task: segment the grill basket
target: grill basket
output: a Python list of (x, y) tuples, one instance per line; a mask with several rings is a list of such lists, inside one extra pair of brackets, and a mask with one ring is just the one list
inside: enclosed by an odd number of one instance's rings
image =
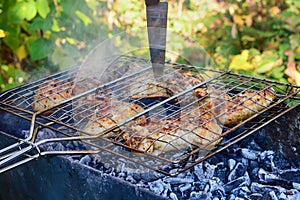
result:
[[(173, 63), (166, 63), (164, 79), (161, 83), (152, 78), (152, 71), (151, 64), (146, 60), (133, 57), (121, 57), (103, 74), (95, 74), (78, 78), (77, 74), (79, 68), (74, 68), (5, 92), (0, 95), (0, 110), (4, 113), (22, 119), (22, 123), (26, 125), (22, 133), (8, 127), (2, 129), (1, 134), (13, 141), (10, 146), (1, 147), (0, 154), (0, 172), (3, 172), (39, 157), (47, 155), (99, 154), (103, 161), (109, 161), (112, 167), (128, 161), (132, 162), (131, 168), (141, 171), (154, 170), (169, 176), (174, 176), (190, 168), (241, 140), (273, 121), (295, 107), (299, 104), (299, 87), (292, 85), (236, 74), (229, 71), (219, 71), (211, 69)], [(246, 112), (247, 117), (232, 123), (226, 124), (221, 119), (231, 112), (239, 109)], [(60, 144), (65, 147), (70, 142), (80, 143), (80, 148), (48, 148)], [(271, 92), (275, 96), (274, 100), (264, 99), (263, 104), (259, 99), (265, 98), (264, 94)], [(51, 129), (55, 134), (46, 136), (42, 134), (44, 129)]]

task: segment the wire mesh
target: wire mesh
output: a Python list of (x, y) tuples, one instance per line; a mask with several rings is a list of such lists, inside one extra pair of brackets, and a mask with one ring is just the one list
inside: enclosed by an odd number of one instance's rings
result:
[[(28, 134), (19, 136), (13, 133), (0, 132), (9, 138), (13, 138), (16, 142), (0, 150), (0, 164), (2, 172), (44, 155), (107, 153), (116, 157), (130, 161), (144, 168), (154, 170), (172, 176), (188, 169), (253, 133), (295, 107), (299, 104), (299, 88), (295, 86), (232, 73), (193, 66), (170, 63), (166, 63), (164, 76), (160, 82), (153, 77), (151, 65), (148, 61), (132, 57), (121, 57), (103, 74), (96, 74), (92, 77), (78, 80), (75, 76), (79, 68), (74, 68), (26, 85), (11, 90), (1, 94), (0, 110), (30, 122)], [(50, 149), (44, 147), (76, 140), (84, 144), (82, 149)], [(45, 128), (53, 130), (56, 134), (44, 138), (38, 134)]]

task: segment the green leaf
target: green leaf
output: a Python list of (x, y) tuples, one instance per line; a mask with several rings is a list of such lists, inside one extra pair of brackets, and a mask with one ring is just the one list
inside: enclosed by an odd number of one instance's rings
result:
[(27, 7), (27, 3), (23, 1), (20, 1), (15, 4), (15, 5), (11, 10), (8, 15), (8, 20), (13, 23), (17, 23), (22, 20), (26, 18), (26, 16), (27, 10), (26, 12)]
[(25, 13), (25, 19), (27, 19), (29, 21), (33, 19), (37, 14), (37, 12), (36, 3), (32, 0), (30, 1), (29, 1), (24, 5), (26, 5), (25, 8), (26, 8)]
[(279, 67), (274, 67), (271, 72), (271, 76), (276, 79), (279, 80), (283, 78), (284, 74), (285, 66), (277, 66)]
[(86, 15), (78, 10), (76, 10), (75, 13), (79, 19), (81, 19), (86, 26), (92, 23), (91, 19)]
[(96, 6), (99, 6), (100, 3), (96, 0), (85, 0), (85, 1), (87, 5), (90, 9), (94, 10), (98, 7)]
[(42, 31), (50, 30), (52, 25), (50, 19), (49, 20), (41, 18), (39, 15), (38, 18), (37, 16), (29, 26), (28, 29), (31, 30), (44, 30)]
[(289, 40), (290, 38), (290, 43), (291, 47), (293, 50), (297, 48), (300, 44), (300, 34), (292, 34), (291, 36), (290, 34)]
[(273, 60), (267, 59), (263, 60), (259, 66), (257, 67), (255, 71), (259, 74), (265, 73), (270, 71), (275, 67), (281, 66), (282, 64), (282, 60), (281, 58), (277, 60)]
[(230, 64), (229, 69), (242, 70), (250, 70), (254, 68), (254, 67), (249, 61), (248, 63), (249, 51), (247, 50), (243, 50), (241, 54), (237, 55), (234, 56), (231, 63)]
[(29, 21), (33, 19), (36, 15), (37, 14), (36, 3), (32, 0), (28, 1), (21, 1), (17, 2), (10, 12), (9, 15), (9, 20), (13, 23), (17, 23), (20, 21), (25, 19)]
[[(25, 72), (10, 65), (1, 65), (0, 68), (1, 73), (0, 74), (0, 91), (2, 90), (6, 90), (18, 86), (28, 79), (26, 74)], [(5, 74), (5, 77), (9, 80), (5, 80), (2, 74)]]
[(9, 46), (13, 51), (14, 52), (16, 52), (22, 42), (22, 41), (19, 36), (20, 35), (17, 35), (9, 33), (3, 40), (4, 40), (5, 44)]
[(47, 18), (46, 17), (50, 12), (50, 8), (47, 0), (36, 0), (37, 11), (39, 15), (43, 18)]
[(12, 78), (15, 80), (13, 81), (18, 81), (19, 78), (23, 78), (25, 80), (27, 79), (26, 74), (25, 72), (19, 69), (14, 68), (16, 67), (6, 65), (2, 65), (1, 68), (4, 72), (8, 78)]
[(250, 36), (248, 37), (261, 38), (267, 38), (276, 36), (278, 34), (275, 32), (267, 31), (263, 31), (256, 29), (252, 27), (250, 27), (244, 26), (243, 29), (243, 34), (247, 34)]
[(54, 17), (53, 22), (51, 29), (53, 32), (59, 32), (60, 30), (60, 28), (57, 20), (56, 20)]
[(33, 42), (30, 48), (30, 56), (32, 61), (34, 61), (45, 58), (51, 54), (52, 54), (53, 50), (54, 50), (53, 45), (51, 41), (43, 38), (40, 38)]

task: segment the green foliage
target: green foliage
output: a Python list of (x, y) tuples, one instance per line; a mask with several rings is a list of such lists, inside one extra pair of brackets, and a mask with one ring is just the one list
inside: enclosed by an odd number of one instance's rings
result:
[[(207, 48), (211, 53), (220, 69), (230, 69), (237, 72), (274, 80), (284, 82), (288, 81), (299, 85), (300, 81), (294, 74), (299, 74), (297, 66), (300, 66), (300, 59), (299, 55), (300, 49), (300, 40), (299, 36), (300, 30), (300, 5), (298, 1), (282, 0), (262, 0), (258, 1), (250, 0), (242, 0), (238, 3), (235, 1), (228, 1), (219, 4), (223, 9), (223, 15), (217, 15), (222, 12), (212, 11), (211, 15), (217, 18), (206, 17), (205, 29), (198, 34), (199, 38), (203, 38), (201, 44)], [(216, 35), (215, 39), (211, 39), (210, 35)], [(209, 12), (206, 16), (210, 16)]]
[[(169, 0), (169, 15), (168, 28), (177, 34), (171, 34), (170, 43), (171, 49), (182, 55), (173, 55), (172, 61), (190, 62), (196, 64), (201, 61), (203, 52), (201, 45), (214, 60), (218, 69), (225, 70), (229, 69), (237, 72), (275, 80), (283, 82), (289, 82), (300, 85), (300, 5), (299, 1), (289, 0), (230, 0), (226, 1), (192, 0)], [(144, 1), (132, 0), (115, 0), (111, 1), (87, 0), (0, 0), (0, 85), (2, 90), (21, 84), (28, 80), (35, 79), (34, 75), (40, 70), (46, 75), (79, 63), (92, 48), (101, 41), (121, 31), (129, 31), (141, 27), (145, 27), (146, 23)]]
[[(76, 1), (70, 0), (9, 0), (0, 0), (0, 64), (1, 68), (0, 79), (1, 89), (7, 89), (13, 85), (21, 84), (25, 81), (31, 79), (37, 79), (32, 75), (46, 66), (47, 72), (43, 71), (44, 75), (50, 74), (61, 68), (69, 67), (78, 63), (82, 60), (84, 56), (95, 44), (107, 37), (107, 25), (94, 19), (105, 18), (104, 13), (95, 11), (99, 6), (103, 6), (105, 2), (100, 3), (96, 0), (80, 0)], [(22, 81), (18, 81), (18, 76), (22, 76)]]

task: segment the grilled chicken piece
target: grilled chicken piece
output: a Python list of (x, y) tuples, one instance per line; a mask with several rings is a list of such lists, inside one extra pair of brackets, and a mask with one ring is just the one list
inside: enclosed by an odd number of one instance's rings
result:
[(73, 83), (65, 81), (56, 80), (52, 79), (54, 80), (48, 80), (41, 84), (33, 97), (33, 103), (32, 107), (34, 111), (38, 111), (44, 109), (49, 108), (60, 103), (61, 102), (69, 98), (71, 98), (72, 94)]
[(129, 93), (131, 98), (133, 99), (152, 98), (156, 98), (163, 97), (168, 98), (172, 96), (173, 96), (173, 92), (169, 89), (168, 90), (167, 84), (163, 83), (150, 82), (145, 84), (146, 83), (141, 84), (137, 83), (136, 87), (130, 89)]
[(82, 80), (76, 79), (75, 78), (75, 82), (74, 87), (72, 91), (72, 94), (75, 96), (80, 94), (84, 92), (86, 92), (97, 87), (101, 85), (103, 83), (96, 77), (89, 77), (91, 78), (80, 79)]
[[(89, 134), (99, 134), (108, 129), (116, 125), (118, 125), (134, 116), (143, 111), (142, 107), (136, 104), (132, 103), (121, 102), (116, 100), (109, 101), (102, 99), (100, 104), (96, 108), (95, 113), (91, 118), (83, 130)], [(145, 116), (141, 116), (129, 123), (134, 125), (138, 124), (145, 124), (146, 120)], [(117, 137), (120, 132), (119, 128), (116, 132), (115, 130), (103, 135), (103, 137), (108, 138)]]
[(172, 151), (178, 151), (196, 147), (200, 147), (209, 150), (211, 149), (221, 141), (222, 128), (218, 124), (211, 114), (202, 109), (195, 108), (197, 109), (187, 111), (187, 114), (177, 119), (170, 119), (166, 120), (156, 119), (152, 119), (144, 126), (128, 126), (126, 132), (122, 136), (128, 146), (133, 149), (154, 154), (155, 155)]
[[(157, 82), (154, 78), (152, 72), (133, 80), (128, 84), (129, 86), (125, 95), (128, 95), (131, 99), (153, 98), (157, 98), (161, 97), (168, 98), (172, 96), (188, 89), (197, 84), (201, 83), (204, 79), (199, 75), (193, 74), (189, 72), (180, 72), (170, 68), (165, 70), (167, 75), (162, 82)], [(191, 96), (193, 95), (188, 95)]]
[(195, 91), (195, 95), (199, 98), (205, 99), (200, 102), (203, 107), (211, 111), (219, 120), (222, 124), (227, 125), (237, 124), (246, 119), (250, 117), (270, 105), (276, 97), (276, 96), (272, 88), (264, 89), (260, 91), (253, 91), (247, 90), (232, 97), (228, 94), (224, 94), (223, 92), (212, 87), (208, 88), (209, 89), (197, 88)]

